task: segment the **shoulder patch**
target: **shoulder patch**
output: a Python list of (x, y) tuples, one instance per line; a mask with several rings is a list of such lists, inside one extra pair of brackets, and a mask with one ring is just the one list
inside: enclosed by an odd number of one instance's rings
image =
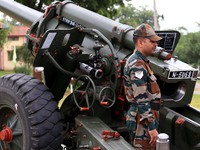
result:
[(137, 79), (142, 79), (143, 75), (143, 71), (136, 71), (135, 73), (135, 77), (139, 78)]

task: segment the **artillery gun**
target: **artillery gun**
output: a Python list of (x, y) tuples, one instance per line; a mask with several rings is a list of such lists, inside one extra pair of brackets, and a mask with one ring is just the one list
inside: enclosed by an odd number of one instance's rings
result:
[[(133, 53), (134, 47), (132, 39), (134, 28), (117, 22), (83, 8), (76, 5), (72, 2), (68, 0), (61, 2), (55, 2), (50, 5), (44, 14), (13, 1), (1, 0), (0, 7), (1, 11), (31, 28), (27, 32), (27, 46), (35, 57), (34, 62), (34, 67), (44, 67), (45, 84), (33, 77), (22, 74), (12, 74), (4, 76), (0, 78), (0, 149), (18, 150), (61, 149), (75, 149), (84, 150), (91, 149), (96, 150), (100, 149), (117, 150), (134, 149), (129, 143), (129, 137), (126, 128), (125, 119), (129, 104), (125, 98), (123, 88), (123, 72), (124, 64), (129, 56)], [(156, 31), (157, 34), (163, 38), (159, 43), (155, 54), (148, 57), (152, 69), (158, 80), (162, 95), (163, 105), (160, 110), (160, 118), (159, 131), (167, 133), (170, 138), (170, 148), (176, 150), (200, 149), (200, 111), (194, 108), (189, 105), (191, 101), (197, 77), (198, 70), (181, 61), (171, 57), (178, 42), (181, 34), (177, 31)], [(60, 109), (58, 109), (58, 103), (63, 97), (72, 77), (76, 79), (73, 85), (73, 93), (65, 99)]]

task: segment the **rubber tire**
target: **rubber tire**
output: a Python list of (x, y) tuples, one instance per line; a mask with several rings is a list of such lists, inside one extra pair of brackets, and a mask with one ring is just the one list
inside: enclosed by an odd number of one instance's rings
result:
[[(0, 78), (0, 105), (5, 104), (12, 108), (15, 112), (20, 120), (22, 128), (23, 134), (23, 150), (58, 150), (62, 149), (61, 146), (63, 139), (61, 132), (63, 130), (63, 126), (60, 122), (61, 117), (58, 111), (58, 104), (54, 101), (54, 97), (47, 87), (39, 80), (31, 76), (26, 75), (22, 74), (10, 74)], [(18, 106), (16, 109), (16, 103)]]

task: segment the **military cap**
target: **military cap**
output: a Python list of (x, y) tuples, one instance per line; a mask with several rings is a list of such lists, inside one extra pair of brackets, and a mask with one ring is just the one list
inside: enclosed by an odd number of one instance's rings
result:
[(158, 41), (162, 39), (161, 37), (157, 36), (155, 32), (151, 26), (147, 24), (142, 24), (140, 25), (135, 29), (133, 33), (133, 37), (141, 37), (148, 38), (153, 41)]

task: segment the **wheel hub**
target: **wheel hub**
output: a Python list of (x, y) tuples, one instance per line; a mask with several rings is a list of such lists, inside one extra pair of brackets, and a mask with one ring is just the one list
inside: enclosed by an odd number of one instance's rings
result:
[(10, 128), (8, 127), (4, 129), (0, 132), (0, 138), (1, 140), (6, 142), (9, 143), (12, 141), (12, 132)]

